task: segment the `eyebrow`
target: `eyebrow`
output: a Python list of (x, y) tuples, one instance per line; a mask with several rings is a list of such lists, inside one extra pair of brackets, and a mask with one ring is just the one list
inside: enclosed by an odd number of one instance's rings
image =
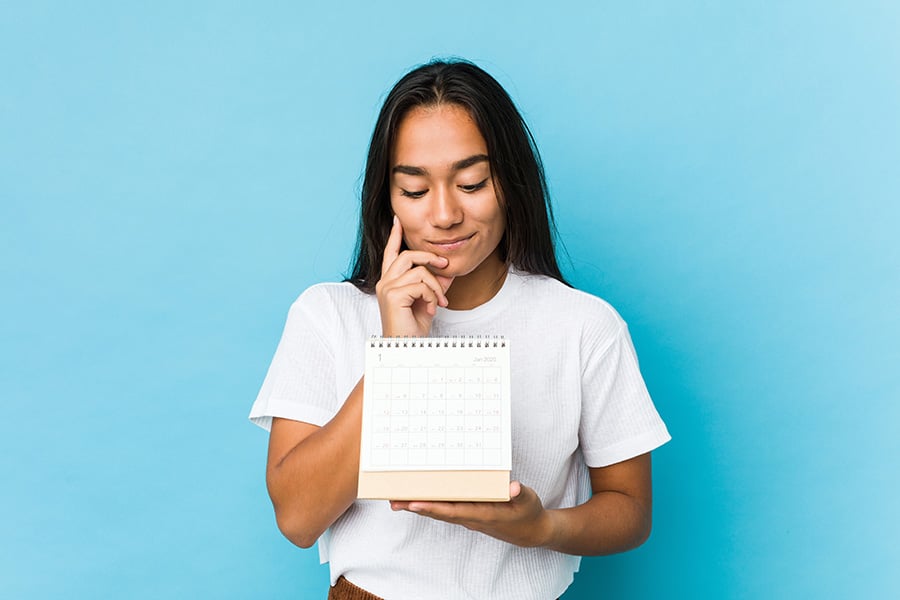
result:
[[(485, 154), (477, 154), (454, 162), (451, 166), (451, 170), (456, 171), (463, 170), (481, 162), (489, 161), (489, 157)], [(426, 168), (407, 165), (397, 165), (392, 168), (392, 173), (400, 173), (413, 176), (425, 176), (429, 174)]]

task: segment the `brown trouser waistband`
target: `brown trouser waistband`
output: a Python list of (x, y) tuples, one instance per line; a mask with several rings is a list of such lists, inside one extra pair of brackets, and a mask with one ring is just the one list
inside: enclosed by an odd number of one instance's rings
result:
[(334, 586), (330, 587), (327, 600), (383, 600), (383, 599), (363, 589), (358, 587), (347, 580), (344, 576), (340, 576)]

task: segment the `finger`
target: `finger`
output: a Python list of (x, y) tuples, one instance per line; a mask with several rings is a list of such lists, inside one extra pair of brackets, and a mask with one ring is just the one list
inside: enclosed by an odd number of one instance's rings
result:
[(382, 278), (389, 278), (400, 274), (417, 266), (431, 266), (437, 269), (442, 269), (449, 265), (449, 260), (430, 252), (417, 250), (406, 250), (396, 255), (390, 264), (383, 263)]
[(399, 256), (402, 243), (402, 228), (396, 214), (393, 218), (393, 222), (388, 240), (383, 254), (382, 269), (382, 278), (390, 267)]
[(501, 510), (506, 503), (500, 502), (460, 501), (412, 501), (408, 503), (407, 510), (438, 518), (450, 520), (457, 520), (476, 521), (491, 517), (496, 511)]
[(388, 302), (388, 306), (395, 306), (405, 308), (410, 308), (418, 301), (425, 302), (429, 307), (429, 313), (433, 315), (435, 311), (433, 307), (440, 304), (441, 300), (430, 286), (420, 280), (409, 284), (390, 288), (384, 292), (384, 297)]
[(509, 505), (517, 508), (526, 507), (537, 504), (541, 504), (541, 500), (535, 490), (524, 485), (517, 481), (510, 482), (510, 496)]
[(420, 266), (404, 272), (392, 280), (389, 275), (385, 280), (382, 287), (387, 291), (414, 286), (420, 283), (424, 284), (430, 289), (438, 304), (442, 306), (447, 306), (447, 301), (443, 286), (436, 276), (425, 268)]
[(409, 502), (406, 509), (412, 512), (433, 518), (450, 522), (457, 520), (460, 516), (460, 512), (458, 503), (448, 502), (431, 502), (416, 501)]
[(439, 275), (435, 275), (436, 278), (445, 294), (449, 289), (455, 277), (450, 277)]
[(430, 513), (440, 513), (442, 507), (446, 508), (450, 506), (450, 503), (427, 501), (413, 501), (408, 503), (407, 504), (407, 509), (413, 512)]

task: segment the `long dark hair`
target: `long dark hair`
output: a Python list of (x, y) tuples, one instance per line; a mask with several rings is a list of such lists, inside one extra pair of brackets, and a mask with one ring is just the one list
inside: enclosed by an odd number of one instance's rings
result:
[(389, 93), (379, 114), (370, 143), (361, 196), (361, 211), (355, 261), (348, 280), (362, 290), (371, 293), (380, 278), (382, 257), (392, 224), (389, 182), (390, 160), (399, 124), (412, 108), (455, 103), (467, 110), (485, 139), (493, 182), (506, 218), (506, 229), (500, 244), (501, 258), (519, 270), (549, 276), (565, 283), (558, 266), (554, 246), (555, 225), (541, 159), (532, 135), (508, 94), (494, 78), (471, 62), (455, 59), (433, 61), (412, 70), (399, 80)]

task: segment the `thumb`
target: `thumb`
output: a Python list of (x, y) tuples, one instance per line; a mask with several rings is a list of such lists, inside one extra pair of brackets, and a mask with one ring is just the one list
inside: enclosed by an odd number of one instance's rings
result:
[(510, 500), (514, 500), (521, 494), (523, 487), (520, 482), (516, 481), (511, 481), (509, 488), (509, 492)]

